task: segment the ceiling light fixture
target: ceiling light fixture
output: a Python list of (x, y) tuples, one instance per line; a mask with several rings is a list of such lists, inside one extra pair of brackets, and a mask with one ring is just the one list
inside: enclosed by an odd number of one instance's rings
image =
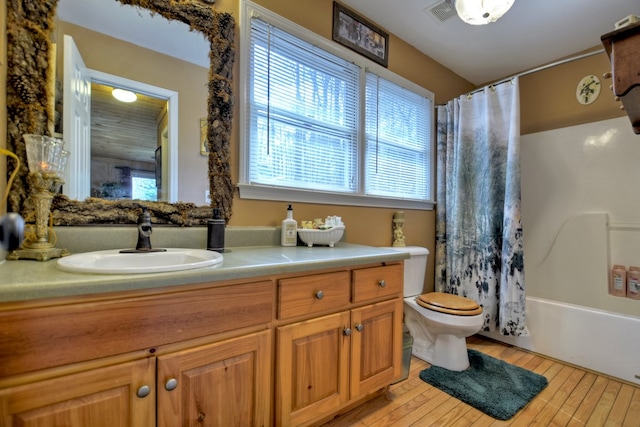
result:
[(122, 89), (114, 89), (112, 92), (113, 97), (122, 102), (130, 103), (136, 101), (138, 96), (134, 93), (130, 91)]
[(460, 18), (465, 22), (472, 25), (482, 25), (494, 22), (504, 15), (512, 6), (515, 0), (454, 0), (455, 9)]

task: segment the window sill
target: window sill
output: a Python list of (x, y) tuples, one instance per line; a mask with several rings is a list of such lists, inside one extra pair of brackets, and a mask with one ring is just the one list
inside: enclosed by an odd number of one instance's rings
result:
[(323, 204), (356, 206), (400, 209), (433, 210), (435, 205), (434, 201), (419, 201), (387, 198), (357, 195), (323, 192), (306, 191), (297, 189), (265, 186), (248, 184), (238, 184), (239, 194), (241, 199), (246, 199), (280, 201)]

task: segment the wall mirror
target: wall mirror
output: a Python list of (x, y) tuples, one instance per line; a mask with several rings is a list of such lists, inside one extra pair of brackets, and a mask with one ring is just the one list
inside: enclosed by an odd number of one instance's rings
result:
[[(122, 8), (144, 8), (168, 19), (183, 22), (194, 31), (204, 36), (209, 46), (209, 64), (206, 141), (208, 150), (208, 176), (201, 179), (210, 181), (208, 186), (211, 196), (211, 206), (199, 206), (194, 203), (175, 203), (128, 201), (113, 201), (96, 198), (74, 200), (58, 195), (54, 201), (54, 224), (61, 225), (115, 223), (135, 223), (140, 208), (144, 206), (151, 211), (155, 223), (186, 225), (204, 224), (211, 215), (211, 207), (217, 206), (228, 220), (231, 214), (231, 205), (234, 189), (230, 180), (229, 150), (233, 104), (232, 91), (232, 69), (234, 57), (234, 21), (229, 13), (215, 11), (211, 0), (119, 0)], [(26, 215), (31, 209), (28, 194), (26, 159), (22, 135), (26, 133), (40, 133), (49, 135), (53, 132), (55, 120), (53, 97), (55, 82), (54, 49), (51, 44), (58, 4), (57, 0), (29, 0), (20, 2), (9, 2), (7, 8), (8, 63), (7, 76), (8, 145), (23, 161), (20, 174), (11, 191), (11, 209)]]

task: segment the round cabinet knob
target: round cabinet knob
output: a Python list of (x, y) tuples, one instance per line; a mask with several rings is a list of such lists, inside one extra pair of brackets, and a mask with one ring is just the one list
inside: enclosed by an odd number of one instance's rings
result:
[(382, 281), (381, 279), (378, 283), (380, 287), (384, 288), (386, 287), (386, 283), (384, 279)]
[(150, 387), (147, 385), (142, 385), (137, 391), (137, 397), (142, 398), (143, 398), (149, 395), (151, 391)]
[(343, 330), (343, 334), (346, 336), (350, 336), (352, 331), (351, 330), (350, 328), (346, 328)]
[(355, 325), (357, 326), (355, 327), (358, 332), (362, 332), (363, 328), (364, 330), (364, 325), (359, 323), (359, 324)]
[(323, 291), (317, 291), (315, 295), (316, 299), (320, 300), (323, 299), (324, 295)]
[(171, 391), (173, 390), (177, 387), (178, 383), (178, 381), (174, 378), (172, 378), (168, 380), (167, 381), (165, 384), (165, 388), (167, 391)]

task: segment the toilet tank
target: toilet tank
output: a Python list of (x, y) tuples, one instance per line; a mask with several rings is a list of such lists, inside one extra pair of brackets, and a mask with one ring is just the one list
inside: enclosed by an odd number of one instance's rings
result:
[(389, 247), (385, 248), (403, 252), (407, 252), (410, 254), (410, 258), (404, 260), (404, 297), (407, 297), (421, 295), (424, 291), (424, 282), (428, 256), (429, 252), (427, 248), (412, 246), (405, 247)]

